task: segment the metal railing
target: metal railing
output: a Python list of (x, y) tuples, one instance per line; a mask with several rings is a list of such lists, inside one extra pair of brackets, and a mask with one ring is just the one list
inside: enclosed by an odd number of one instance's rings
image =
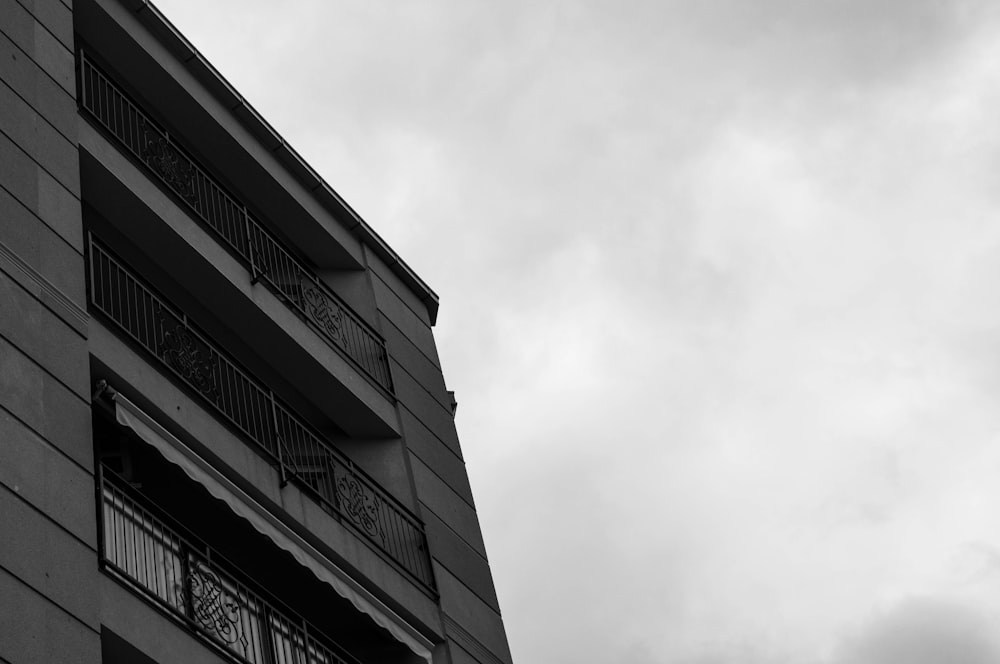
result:
[(102, 563), (156, 603), (179, 618), (201, 636), (240, 661), (249, 664), (358, 664), (358, 660), (351, 656), (331, 638), (282, 605), (265, 591), (245, 581), (248, 577), (194, 538), (181, 535), (184, 530), (139, 495), (107, 468), (101, 468), (101, 489)]
[(80, 50), (80, 106), (131, 155), (141, 163), (169, 190), (184, 202), (194, 217), (208, 227), (249, 269), (252, 282), (262, 281), (331, 345), (347, 357), (380, 387), (392, 394), (393, 388), (385, 341), (279, 240), (250, 214), (245, 204), (231, 194), (172, 138), (167, 131), (152, 119)]
[(433, 579), (423, 526), (413, 514), (309, 426), (258, 379), (244, 369), (190, 321), (187, 316), (151, 290), (134, 273), (91, 237), (89, 241), (90, 303), (125, 335), (157, 359), (162, 368), (193, 390), (219, 414), (279, 466), (283, 478), (290, 477), (363, 538), (377, 548), (426, 588), (433, 590)]

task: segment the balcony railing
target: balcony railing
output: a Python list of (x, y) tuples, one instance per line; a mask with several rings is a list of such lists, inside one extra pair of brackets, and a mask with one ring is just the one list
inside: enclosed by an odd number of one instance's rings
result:
[(170, 136), (168, 132), (152, 119), (80, 51), (80, 105), (115, 140), (117, 144), (144, 166), (161, 183), (181, 200), (194, 217), (210, 229), (249, 269), (252, 282), (262, 281), (332, 346), (347, 357), (381, 388), (392, 394), (393, 387), (384, 340), (249, 212), (246, 205), (232, 195)]
[(227, 654), (246, 664), (359, 664), (357, 660), (337, 645), (335, 641), (282, 605), (265, 591), (245, 580), (249, 578), (194, 538), (182, 536), (183, 530), (105, 467), (102, 471), (101, 546), (102, 564)]
[(188, 319), (186, 315), (162, 299), (94, 239), (90, 237), (90, 301), (95, 310), (104, 315), (117, 329), (157, 359), (159, 366), (195, 392), (223, 418), (279, 466), (283, 477), (291, 478), (364, 539), (385, 554), (425, 588), (434, 589), (423, 526), (413, 514), (296, 415), (263, 382), (245, 370)]

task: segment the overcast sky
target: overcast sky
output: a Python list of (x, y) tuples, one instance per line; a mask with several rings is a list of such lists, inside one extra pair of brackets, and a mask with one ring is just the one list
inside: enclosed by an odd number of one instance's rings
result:
[(985, 0), (671, 0), (623, 2), (314, 0), (298, 2), (157, 0), (166, 15), (442, 297), (437, 337), (447, 382), (460, 403), (457, 421), (513, 654), (516, 664), (980, 664), (1000, 662), (1000, 64), (1000, 3)]

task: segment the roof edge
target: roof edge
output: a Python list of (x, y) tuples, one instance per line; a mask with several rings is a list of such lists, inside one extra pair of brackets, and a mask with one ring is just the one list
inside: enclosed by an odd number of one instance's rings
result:
[[(285, 150), (290, 158), (301, 166), (301, 175), (290, 169), (286, 169), (307, 188), (322, 205), (330, 207), (317, 193), (321, 192), (337, 206), (339, 212), (345, 212), (352, 223), (346, 227), (375, 252), (406, 285), (414, 291), (427, 308), (431, 324), (436, 324), (439, 305), (439, 297), (432, 288), (417, 275), (398, 254), (299, 154), (165, 16), (150, 0), (133, 0), (134, 11), (140, 18), (156, 21), (160, 30), (170, 35), (172, 43), (164, 42), (196, 77), (208, 84), (208, 88), (232, 111), (242, 107), (246, 114), (234, 114), (234, 119), (243, 124), (256, 136), (272, 136), (279, 146), (269, 151)], [(226, 100), (220, 94), (223, 90), (230, 99)]]

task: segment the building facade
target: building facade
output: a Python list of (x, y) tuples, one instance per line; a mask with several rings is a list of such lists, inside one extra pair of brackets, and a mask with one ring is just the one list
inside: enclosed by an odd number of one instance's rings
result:
[(432, 333), (438, 297), (264, 120), (151, 4), (142, 0), (0, 0), (0, 663), (243, 663), (250, 664), (512, 662), (454, 423), (455, 398), (445, 387)]

